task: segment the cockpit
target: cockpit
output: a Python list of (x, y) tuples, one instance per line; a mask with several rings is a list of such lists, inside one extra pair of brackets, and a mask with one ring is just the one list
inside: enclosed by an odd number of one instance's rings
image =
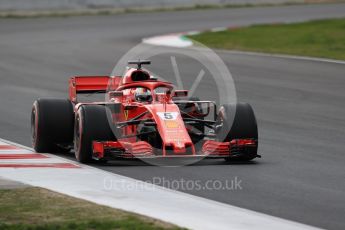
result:
[(136, 102), (145, 103), (150, 103), (155, 102), (162, 103), (166, 101), (168, 96), (169, 97), (170, 97), (172, 88), (164, 86), (158, 86), (154, 88), (151, 90), (150, 88), (142, 86), (134, 86), (122, 90), (124, 96), (132, 101)]

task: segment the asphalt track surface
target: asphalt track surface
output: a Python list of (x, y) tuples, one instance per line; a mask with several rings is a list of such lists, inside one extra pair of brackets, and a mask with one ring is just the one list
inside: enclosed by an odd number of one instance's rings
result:
[[(222, 160), (206, 161), (187, 167), (165, 168), (146, 165), (139, 162), (122, 162), (97, 167), (105, 170), (143, 180), (151, 181), (156, 177), (163, 177), (167, 180), (179, 179), (204, 181), (215, 180), (225, 181), (236, 177), (242, 181), (242, 190), (191, 190), (186, 192), (233, 205), (316, 226), (331, 229), (345, 229), (345, 195), (344, 144), (345, 128), (345, 65), (341, 64), (270, 57), (265, 57), (219, 52), (220, 56), (230, 69), (236, 84), (237, 93), (239, 100), (249, 102), (254, 108), (258, 119), (260, 140), (259, 152), (263, 155), (262, 159), (256, 160), (249, 164), (225, 164)], [(117, 60), (129, 49), (141, 41), (145, 37), (167, 33), (224, 26), (232, 26), (266, 22), (285, 22), (300, 21), (318, 18), (341, 17), (345, 16), (345, 4), (298, 6), (236, 9), (135, 14), (108, 16), (72, 17), (64, 18), (0, 19), (0, 115), (0, 137), (29, 146), (30, 142), (30, 114), (32, 102), (38, 97), (58, 97), (65, 98), (67, 94), (67, 79), (73, 75), (98, 75), (109, 74)], [(203, 100), (212, 97), (212, 91), (202, 91)], [(159, 68), (169, 70), (171, 63), (161, 62)]]

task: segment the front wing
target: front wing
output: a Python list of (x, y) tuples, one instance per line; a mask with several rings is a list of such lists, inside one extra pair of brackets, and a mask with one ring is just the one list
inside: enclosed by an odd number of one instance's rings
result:
[(119, 141), (93, 141), (93, 158), (98, 160), (101, 159), (115, 159), (154, 158), (191, 158), (189, 157), (203, 158), (207, 157), (212, 158), (224, 158), (238, 155), (247, 152), (251, 152), (252, 149), (257, 147), (257, 141), (253, 139), (235, 139), (228, 142), (220, 142), (212, 140), (207, 140), (203, 142), (201, 149), (196, 152), (192, 150), (195, 148), (189, 148), (183, 153), (179, 152), (169, 151), (160, 151), (154, 148), (148, 143), (144, 141), (133, 142)]

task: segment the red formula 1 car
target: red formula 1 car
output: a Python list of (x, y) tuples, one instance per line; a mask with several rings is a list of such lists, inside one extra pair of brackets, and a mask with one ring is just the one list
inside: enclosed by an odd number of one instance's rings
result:
[[(172, 83), (157, 80), (140, 66), (144, 64), (150, 64), (150, 61), (130, 61), (129, 64), (136, 64), (138, 68), (130, 68), (123, 77), (117, 76), (72, 77), (69, 82), (69, 99), (39, 99), (34, 102), (31, 117), (32, 143), (34, 149), (38, 152), (65, 152), (74, 149), (77, 160), (84, 163), (89, 162), (93, 159), (100, 160), (138, 158), (196, 158), (201, 157), (248, 160), (258, 157), (258, 136), (257, 125), (254, 113), (250, 105), (245, 103), (231, 104), (222, 105), (218, 112), (214, 101), (201, 101), (196, 98), (189, 98), (187, 90), (175, 90)], [(101, 102), (83, 103), (79, 102), (77, 96), (86, 93), (106, 93), (106, 99)]]

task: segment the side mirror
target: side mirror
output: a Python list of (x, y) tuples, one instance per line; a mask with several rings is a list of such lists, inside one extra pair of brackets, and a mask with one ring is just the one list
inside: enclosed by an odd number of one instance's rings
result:
[(112, 91), (108, 92), (109, 94), (109, 96), (114, 97), (124, 96), (123, 95), (123, 91)]
[(110, 102), (111, 101), (118, 102), (122, 102), (123, 95), (123, 91), (111, 91), (109, 92), (108, 93)]
[(184, 97), (188, 96), (188, 90), (175, 90), (173, 93), (172, 97)]

